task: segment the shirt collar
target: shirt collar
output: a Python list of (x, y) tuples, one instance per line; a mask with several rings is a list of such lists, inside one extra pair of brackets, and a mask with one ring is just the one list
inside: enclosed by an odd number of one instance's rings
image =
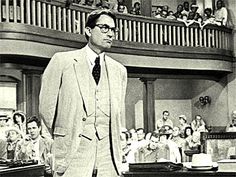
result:
[(103, 51), (102, 53), (98, 55), (87, 45), (85, 46), (86, 52), (86, 54), (87, 58), (91, 65), (94, 65), (95, 61), (95, 60), (99, 55), (100, 59), (100, 63), (101, 62), (105, 59), (104, 58), (105, 53)]

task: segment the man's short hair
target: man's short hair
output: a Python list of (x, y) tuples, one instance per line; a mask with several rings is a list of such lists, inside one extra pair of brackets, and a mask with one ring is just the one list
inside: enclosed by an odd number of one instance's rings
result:
[(150, 137), (151, 140), (151, 137), (159, 138), (160, 135), (158, 134), (160, 133), (154, 132), (153, 131)]
[(170, 114), (169, 113), (169, 111), (165, 110), (164, 112), (163, 110), (163, 115), (166, 113)]
[(40, 127), (41, 127), (41, 120), (40, 120), (35, 116), (30, 117), (27, 121), (27, 126), (29, 123), (36, 122), (37, 126)]
[(145, 133), (144, 128), (137, 128), (136, 131), (137, 132), (141, 130), (144, 132), (142, 133)]

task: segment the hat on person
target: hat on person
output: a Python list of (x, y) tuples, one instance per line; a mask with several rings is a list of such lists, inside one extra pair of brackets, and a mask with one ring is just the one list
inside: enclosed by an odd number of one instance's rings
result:
[(196, 4), (191, 4), (191, 8), (194, 7), (194, 8), (198, 8), (198, 5)]
[(12, 118), (13, 116), (13, 120), (15, 123), (16, 119), (15, 121), (16, 117), (15, 119), (16, 115), (19, 115), (21, 118), (22, 122), (24, 122), (26, 118), (25, 113), (22, 111), (16, 111), (14, 112)]
[(14, 131), (18, 134), (22, 136), (20, 137), (23, 137), (23, 133), (19, 128), (12, 126), (11, 127), (7, 127), (5, 131), (6, 135), (10, 132), (8, 131)]
[(193, 154), (192, 158), (192, 162), (191, 164), (192, 168), (197, 168), (208, 167), (212, 167), (213, 165), (211, 154), (199, 153), (201, 154)]
[(186, 121), (187, 121), (187, 117), (184, 115), (179, 115), (179, 120), (181, 118), (185, 120)]

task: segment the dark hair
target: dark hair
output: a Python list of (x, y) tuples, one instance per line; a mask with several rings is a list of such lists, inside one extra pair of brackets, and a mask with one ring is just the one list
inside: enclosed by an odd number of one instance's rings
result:
[(184, 131), (184, 136), (186, 139), (187, 135), (186, 133), (189, 128), (191, 132), (191, 136), (193, 133), (193, 129), (190, 127), (186, 127)]
[(139, 2), (135, 2), (134, 4), (134, 8), (137, 4), (138, 5), (140, 6), (140, 3)]
[[(101, 15), (105, 15), (110, 16), (114, 21), (116, 27), (116, 17), (115, 15), (111, 10), (107, 9), (97, 9), (99, 10), (95, 10), (90, 13), (87, 18), (86, 22), (85, 27), (88, 27), (92, 29), (96, 26), (97, 21), (100, 17)], [(86, 39), (88, 40), (90, 38), (85, 34)]]
[(27, 121), (27, 126), (29, 123), (36, 122), (37, 126), (40, 127), (41, 127), (41, 120), (40, 120), (35, 116), (30, 117)]
[(163, 116), (164, 114), (164, 113), (168, 113), (169, 115), (169, 111), (165, 110), (164, 112), (163, 110)]
[(212, 9), (211, 8), (206, 8), (204, 11), (205, 14), (208, 10), (211, 14), (212, 13)]
[(151, 140), (151, 137), (159, 138), (159, 134), (155, 132), (152, 132), (151, 136), (150, 137)]
[(142, 133), (145, 133), (144, 128), (137, 128), (136, 131), (137, 132), (141, 130), (144, 132)]
[(19, 115), (21, 117), (21, 121), (24, 122), (25, 118), (23, 114), (22, 116), (22, 114), (18, 112), (13, 115), (13, 120), (14, 124), (17, 124), (16, 117), (16, 115)]

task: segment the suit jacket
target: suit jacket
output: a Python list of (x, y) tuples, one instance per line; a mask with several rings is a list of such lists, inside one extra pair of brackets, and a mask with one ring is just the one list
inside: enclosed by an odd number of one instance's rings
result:
[[(80, 141), (80, 135), (83, 129), (82, 119), (92, 114), (91, 110), (88, 103), (89, 97), (89, 81), (88, 64), (86, 57), (85, 47), (81, 49), (73, 51), (57, 53), (53, 56), (44, 72), (42, 79), (42, 84), (40, 94), (40, 101), (39, 110), (42, 118), (54, 137), (54, 148), (55, 168), (55, 172), (64, 173), (70, 164), (71, 159), (73, 158)], [(127, 73), (125, 67), (111, 58), (105, 55), (105, 62), (107, 70), (110, 90), (111, 130), (112, 153), (116, 169), (120, 174), (120, 169), (122, 161), (121, 148), (119, 134), (120, 136), (121, 117), (124, 116), (125, 104), (125, 98), (127, 79)]]

